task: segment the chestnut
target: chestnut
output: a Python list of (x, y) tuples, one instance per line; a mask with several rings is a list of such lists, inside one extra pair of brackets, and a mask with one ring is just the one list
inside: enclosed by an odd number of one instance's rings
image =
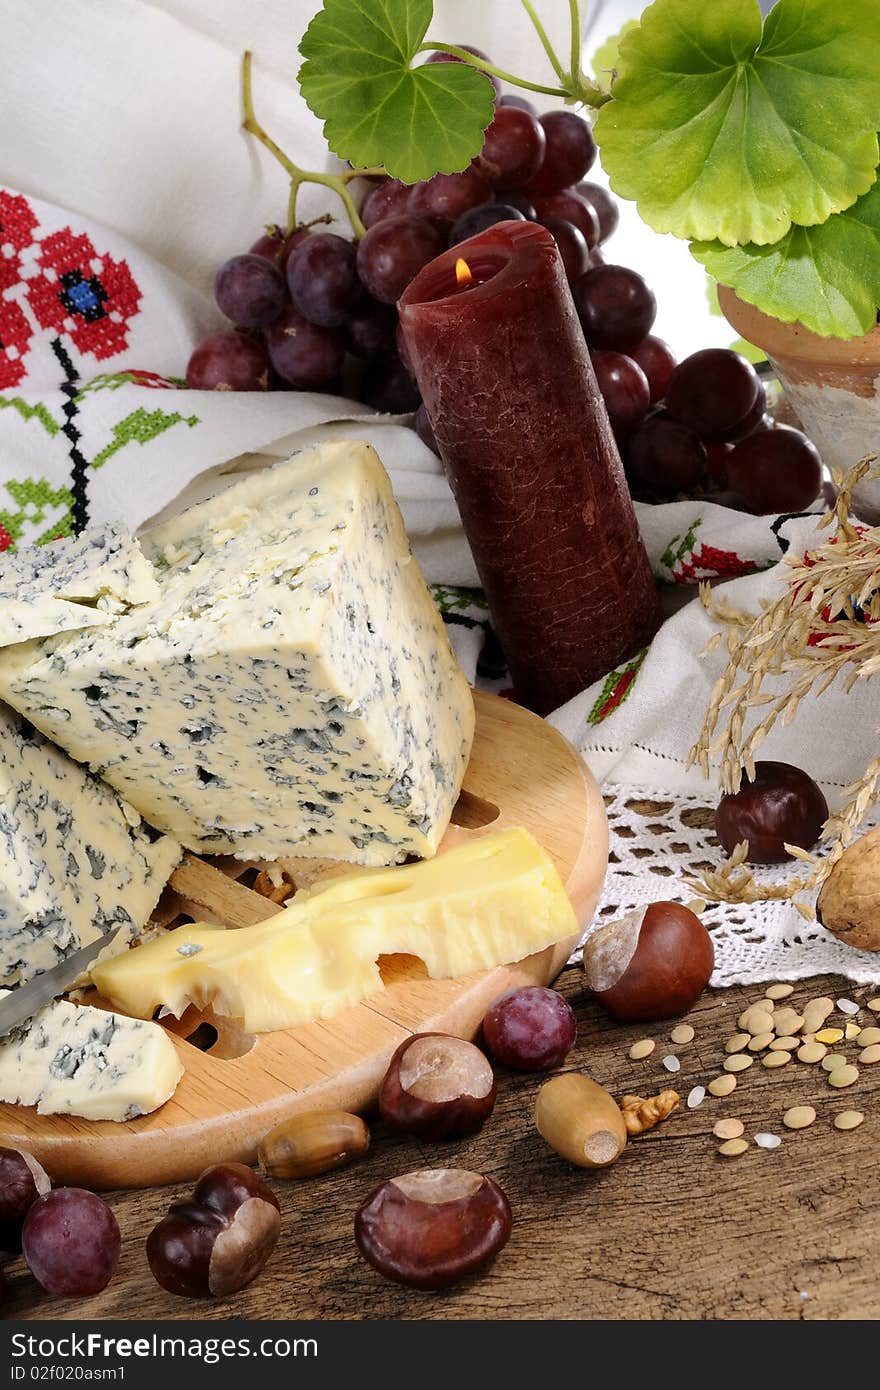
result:
[(173, 1203), (168, 1213), (151, 1232), (146, 1243), (147, 1261), (157, 1282), (169, 1292), (190, 1297), (219, 1297), (239, 1290), (252, 1281), (265, 1265), (278, 1239), (282, 1219), (275, 1194), (250, 1168), (238, 1163), (223, 1163), (205, 1170), (196, 1183), (192, 1199)]
[(431, 1290), (449, 1287), (481, 1268), (503, 1248), (510, 1236), (513, 1218), (507, 1196), (492, 1179), (466, 1169), (438, 1169), (418, 1170), (383, 1182), (365, 1199), (355, 1216), (355, 1238), (358, 1248), (370, 1264), (389, 1279), (418, 1289)]
[(715, 830), (724, 849), (729, 855), (743, 841), (748, 843), (748, 862), (755, 864), (785, 863), (793, 857), (785, 849), (786, 842), (810, 851), (817, 842), (828, 813), (827, 802), (819, 786), (807, 773), (790, 764), (770, 761), (760, 761), (755, 764), (754, 780), (744, 776), (739, 791), (722, 796), (715, 813)]
[(425, 1139), (450, 1139), (466, 1137), (480, 1129), (493, 1110), (496, 1097), (496, 1082), (490, 1062), (475, 1045), (462, 1039), (438, 1033), (414, 1034), (399, 1046), (393, 1055), (379, 1093), (379, 1107), (382, 1118), (395, 1129)]
[(668, 1018), (688, 1010), (708, 983), (714, 966), (714, 951), (711, 938), (697, 915), (679, 902), (661, 901), (634, 910), (620, 919), (600, 926), (586, 941), (582, 955), (587, 984), (604, 1008), (614, 1017), (623, 1022), (650, 1022)]
[(39, 1162), (27, 1151), (0, 1146), (0, 1249), (11, 1252), (20, 1252), (22, 1225), (29, 1209), (38, 1198), (48, 1193), (51, 1188), (51, 1181)]

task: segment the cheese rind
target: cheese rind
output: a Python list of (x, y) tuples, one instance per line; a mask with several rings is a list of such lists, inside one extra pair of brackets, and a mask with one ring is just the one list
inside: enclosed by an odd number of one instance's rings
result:
[(109, 624), (119, 611), (158, 599), (159, 589), (152, 567), (134, 537), (119, 523), (87, 530), (78, 537), (60, 539), (45, 546), (28, 547), (4, 558), (0, 570), (0, 646)]
[(134, 1016), (149, 1017), (161, 1005), (180, 1015), (190, 1002), (239, 1019), (248, 1032), (272, 1031), (328, 1017), (382, 988), (377, 958), (399, 952), (420, 957), (432, 978), (455, 977), (515, 961), (578, 933), (577, 919), (552, 860), (527, 831), (513, 828), (449, 850), (431, 861), (382, 870), (361, 870), (296, 895), (289, 907), (262, 923), (230, 932), (204, 926), (186, 926), (92, 969), (92, 979), (106, 999)]
[(320, 445), (267, 472), (255, 474), (144, 536), (143, 546), (159, 577), (161, 599), (118, 616), (111, 625), (0, 651), (0, 693), (74, 757), (90, 764), (150, 821), (198, 851), (268, 859), (295, 854), (386, 864), (435, 852), (457, 799), (473, 736), (473, 701), (432, 599), (412, 556), (387, 476), (371, 447), (347, 441)]
[(0, 986), (17, 985), (50, 968), (118, 923), (121, 928), (109, 949), (121, 952), (144, 925), (182, 852), (178, 843), (142, 824), (140, 815), (102, 782), (56, 748), (20, 716), (0, 704)]
[(170, 1037), (159, 1025), (60, 1000), (44, 1008), (0, 1046), (0, 1101), (35, 1107), (40, 1115), (73, 1115), (93, 1120), (125, 1121), (152, 1112), (170, 1098), (185, 1070)]

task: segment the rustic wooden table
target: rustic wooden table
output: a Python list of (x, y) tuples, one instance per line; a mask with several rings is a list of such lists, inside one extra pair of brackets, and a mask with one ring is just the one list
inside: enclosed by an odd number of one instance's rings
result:
[[(210, 1305), (167, 1296), (151, 1279), (142, 1248), (148, 1232), (180, 1189), (155, 1189), (110, 1195), (124, 1235), (120, 1270), (103, 1295), (76, 1303), (56, 1301), (39, 1290), (19, 1259), (7, 1265), (6, 1317), (161, 1319), (165, 1318), (484, 1319), (843, 1319), (880, 1317), (876, 1256), (880, 1226), (880, 1067), (864, 1066), (855, 1087), (831, 1090), (824, 1071), (795, 1062), (772, 1072), (754, 1064), (728, 1099), (708, 1099), (692, 1112), (683, 1107), (687, 1091), (717, 1074), (739, 1011), (764, 992), (760, 985), (707, 993), (691, 1014), (697, 1037), (687, 1046), (664, 1045), (671, 1025), (615, 1026), (585, 994), (580, 969), (568, 968), (558, 982), (579, 1015), (579, 1041), (569, 1065), (588, 1072), (615, 1092), (651, 1094), (672, 1083), (682, 1094), (682, 1106), (660, 1128), (631, 1142), (618, 1164), (602, 1173), (574, 1170), (547, 1150), (530, 1121), (539, 1078), (501, 1072), (496, 1112), (483, 1132), (467, 1142), (440, 1147), (397, 1138), (376, 1124), (372, 1151), (362, 1163), (311, 1182), (275, 1184), (285, 1217), (281, 1241), (262, 1277), (238, 1296)], [(514, 1209), (514, 1233), (508, 1246), (485, 1276), (444, 1294), (419, 1294), (384, 1281), (358, 1256), (352, 1240), (352, 1215), (361, 1198), (385, 1176), (445, 1162), (489, 1173), (505, 1187)], [(740, 1116), (749, 1135), (764, 1129), (784, 1136), (781, 1148), (766, 1152), (753, 1146), (739, 1159), (720, 1158), (711, 1130), (720, 1116)], [(826, 978), (797, 985), (793, 1004), (822, 993), (865, 1001), (874, 991)], [(782, 1112), (792, 1103), (814, 1104), (818, 1118), (810, 1129), (792, 1133), (782, 1128)], [(852, 1107), (865, 1112), (865, 1123), (850, 1134), (833, 1130), (832, 1115)], [(659, 1045), (647, 1062), (630, 1062), (627, 1047), (640, 1036), (654, 1036)], [(671, 1077), (659, 1060), (669, 1051), (681, 1056), (681, 1072)]]

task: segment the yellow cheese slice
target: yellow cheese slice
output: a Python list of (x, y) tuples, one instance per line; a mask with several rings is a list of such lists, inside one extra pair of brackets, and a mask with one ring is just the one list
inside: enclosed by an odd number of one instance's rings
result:
[(450, 978), (513, 962), (577, 933), (579, 924), (552, 859), (525, 829), (514, 828), (458, 846), (433, 860), (385, 869), (365, 869), (298, 893), (286, 910), (255, 926), (230, 931), (202, 925), (185, 926), (93, 968), (92, 980), (105, 998), (129, 1014), (149, 1019), (161, 1005), (179, 1016), (190, 1003), (239, 1019), (248, 1032), (274, 1031), (329, 1017), (383, 987), (377, 963), (379, 956), (404, 952), (422, 959), (431, 978)]

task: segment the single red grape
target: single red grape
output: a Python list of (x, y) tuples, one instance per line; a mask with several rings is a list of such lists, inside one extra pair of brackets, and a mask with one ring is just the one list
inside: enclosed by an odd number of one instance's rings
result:
[(754, 433), (736, 445), (726, 460), (726, 474), (730, 487), (744, 498), (749, 509), (759, 514), (795, 512), (807, 509), (819, 496), (822, 486), (822, 467), (819, 453), (811, 441), (800, 431), (788, 426), (781, 425)]
[(627, 353), (638, 345), (649, 333), (656, 314), (656, 299), (642, 277), (627, 267), (616, 265), (602, 265), (588, 270), (573, 286), (573, 295), (587, 342), (591, 348), (600, 347)]
[(539, 119), (546, 135), (546, 146), (543, 160), (538, 172), (523, 186), (527, 193), (552, 193), (571, 186), (582, 180), (593, 164), (596, 156), (596, 146), (589, 123), (573, 112), (566, 110), (548, 112)]
[(573, 191), (592, 205), (597, 214), (600, 227), (600, 243), (604, 243), (613, 234), (619, 223), (619, 210), (617, 204), (609, 192), (601, 185), (590, 182), (582, 182), (577, 184)]
[(222, 313), (233, 322), (243, 327), (265, 327), (277, 319), (286, 302), (286, 290), (284, 278), (277, 266), (261, 255), (245, 254), (230, 258), (218, 270), (214, 285), (215, 300)]
[(609, 350), (595, 350), (590, 354), (599, 389), (603, 397), (613, 431), (618, 441), (625, 440), (644, 420), (650, 404), (650, 387), (644, 372), (638, 364), (628, 356)]
[(200, 390), (252, 391), (267, 389), (269, 364), (265, 349), (259, 341), (235, 330), (223, 330), (208, 335), (193, 351), (186, 368), (186, 382), (189, 389)]
[(469, 209), (492, 201), (494, 194), (492, 185), (486, 175), (473, 164), (464, 170), (454, 174), (437, 174), (427, 181), (415, 184), (411, 190), (408, 207), (411, 214), (418, 217), (443, 218), (448, 226)]
[(659, 412), (648, 417), (630, 439), (626, 459), (627, 472), (635, 483), (651, 492), (667, 496), (688, 492), (701, 483), (706, 470), (706, 449), (702, 441), (693, 431), (671, 419), (665, 413)]
[(648, 380), (652, 404), (664, 398), (669, 379), (676, 365), (676, 360), (668, 344), (657, 336), (648, 335), (627, 354), (640, 366)]
[(408, 214), (384, 219), (368, 230), (358, 245), (357, 254), (357, 267), (360, 278), (369, 293), (382, 302), (394, 304), (418, 272), (445, 249), (445, 239), (436, 226), (422, 218)]
[(728, 349), (710, 348), (693, 353), (676, 367), (669, 380), (665, 397), (668, 414), (707, 440), (723, 440), (734, 436), (753, 410), (762, 392), (760, 380), (751, 365), (744, 357)]
[(766, 395), (762, 381), (758, 378), (758, 392), (753, 407), (743, 419), (726, 437), (731, 442), (738, 442), (763, 428), (770, 428), (773, 422), (766, 414)]
[(56, 1189), (39, 1198), (28, 1211), (22, 1230), (22, 1247), (25, 1260), (31, 1272), (44, 1289), (63, 1298), (96, 1294), (107, 1286), (117, 1266), (121, 1245), (119, 1226), (112, 1211), (99, 1197), (82, 1189), (70, 1187)]
[(593, 250), (599, 243), (600, 236), (599, 219), (592, 206), (572, 190), (568, 189), (552, 194), (535, 194), (534, 205), (538, 221), (546, 225), (549, 218), (557, 218), (567, 221), (577, 227), (584, 237), (589, 251)]
[(414, 426), (416, 433), (423, 443), (439, 457), (440, 453), (431, 423), (423, 402), (419, 407), (415, 415)]
[(395, 342), (395, 334), (398, 324), (398, 316), (394, 307), (365, 296), (347, 318), (345, 328), (348, 350), (357, 357), (368, 359), (393, 350)]
[(481, 157), (496, 169), (494, 181), (504, 187), (517, 188), (526, 183), (540, 168), (546, 147), (546, 138), (543, 127), (534, 116), (515, 107), (506, 105), (497, 107), (495, 116), (485, 133)]
[[(463, 63), (465, 60), (457, 56), (438, 50), (430, 55), (426, 61), (429, 64), (446, 62), (455, 63)], [(455, 45), (473, 56), (485, 62), (492, 62), (487, 54), (478, 48), (467, 44), (459, 44)], [(483, 74), (492, 84), (495, 94), (499, 96), (501, 89), (500, 81), (492, 74)]]
[(559, 250), (568, 282), (572, 284), (583, 276), (589, 264), (589, 251), (582, 233), (571, 223), (560, 218), (548, 217), (542, 220), (542, 224), (553, 236)]
[(291, 298), (296, 309), (310, 322), (322, 327), (338, 327), (343, 323), (362, 297), (363, 291), (356, 269), (356, 248), (350, 241), (331, 233), (318, 233), (310, 236), (292, 253), (287, 266), (286, 276)]
[(364, 226), (368, 229), (385, 218), (406, 213), (408, 209), (411, 187), (393, 179), (389, 179), (370, 191), (365, 200), (360, 215)]
[(498, 105), (500, 106), (516, 108), (528, 112), (534, 116), (538, 115), (537, 109), (532, 102), (525, 98), (514, 94), (506, 94), (499, 98)]
[(485, 230), (489, 227), (503, 221), (525, 221), (524, 215), (514, 207), (495, 202), (470, 209), (457, 219), (450, 230), (448, 242), (449, 246), (454, 246)]
[(573, 1048), (577, 1031), (574, 1013), (565, 999), (554, 990), (537, 986), (527, 986), (509, 991), (495, 1002), (483, 1019), (483, 1035), (486, 1045), (494, 1058), (505, 1066), (523, 1071), (541, 1071), (559, 1065)]
[(288, 238), (281, 228), (276, 225), (257, 240), (250, 248), (250, 254), (263, 256), (278, 266), (282, 273), (285, 273), (287, 263), (292, 252), (309, 234), (309, 227), (297, 227)]
[(341, 329), (316, 326), (305, 319), (290, 303), (281, 317), (267, 332), (266, 339), (271, 364), (280, 377), (291, 385), (301, 389), (322, 389), (333, 381), (342, 370), (345, 352), (345, 339)]
[(407, 369), (396, 354), (374, 360), (368, 365), (361, 382), (360, 399), (375, 410), (386, 414), (408, 414), (416, 411), (421, 403), (421, 396), (417, 386)]
[(524, 194), (518, 191), (497, 189), (495, 193), (495, 202), (508, 207), (512, 207), (521, 213), (526, 220), (531, 221), (537, 220), (537, 215), (530, 199)]

